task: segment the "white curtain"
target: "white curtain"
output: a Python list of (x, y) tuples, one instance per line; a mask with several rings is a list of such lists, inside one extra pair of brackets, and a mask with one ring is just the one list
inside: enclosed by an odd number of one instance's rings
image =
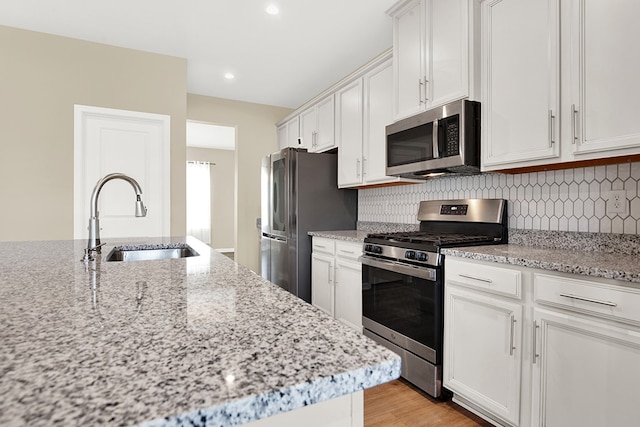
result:
[(208, 244), (211, 244), (211, 213), (210, 209), (211, 205), (210, 172), (210, 164), (207, 162), (187, 162), (187, 234), (191, 235)]

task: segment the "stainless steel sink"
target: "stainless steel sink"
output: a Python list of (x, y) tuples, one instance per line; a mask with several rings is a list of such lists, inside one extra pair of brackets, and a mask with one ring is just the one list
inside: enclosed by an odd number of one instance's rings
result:
[(155, 260), (172, 259), (190, 257), (199, 255), (195, 250), (185, 243), (173, 243), (169, 244), (143, 245), (127, 245), (117, 246), (112, 249), (106, 257), (105, 260), (109, 262), (114, 261), (140, 261)]

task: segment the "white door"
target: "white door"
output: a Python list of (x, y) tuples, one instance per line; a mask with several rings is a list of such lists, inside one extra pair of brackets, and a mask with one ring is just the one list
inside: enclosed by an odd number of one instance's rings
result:
[(598, 427), (607, 426), (636, 426), (640, 417), (638, 398), (640, 394), (640, 340), (637, 331), (580, 318), (569, 314), (535, 308), (534, 312), (536, 349), (536, 361), (534, 368), (532, 426), (558, 427), (563, 426)]
[(424, 24), (424, 1), (415, 1), (408, 4), (393, 17), (394, 45), (394, 102), (393, 106), (395, 118), (398, 119), (410, 116), (424, 109), (424, 81), (426, 72), (424, 68), (425, 57)]
[(364, 182), (369, 183), (374, 183), (397, 180), (386, 175), (386, 136), (385, 127), (393, 122), (393, 110), (392, 106), (393, 92), (393, 80), (392, 63), (388, 61), (364, 76), (364, 92), (365, 96), (364, 111), (364, 123), (363, 164)]
[(334, 257), (321, 254), (312, 253), (312, 304), (332, 316), (334, 315), (334, 292), (333, 285), (334, 261)]
[(139, 183), (143, 192), (142, 199), (148, 210), (145, 218), (135, 218), (135, 192), (130, 184), (122, 180), (114, 180), (107, 182), (100, 192), (98, 208), (102, 239), (110, 237), (148, 237), (170, 235), (170, 168), (169, 159), (170, 137), (170, 116), (154, 114), (75, 105), (75, 123), (74, 216), (74, 239), (87, 239), (91, 195), (97, 181), (108, 174), (117, 172), (129, 175)]
[(530, 1), (524, 0), (491, 0), (482, 3), (483, 30), (482, 69), (482, 134), (483, 170), (506, 168), (524, 161), (555, 159), (559, 154), (559, 0)]
[(361, 184), (363, 167), (362, 160), (362, 145), (363, 141), (362, 122), (362, 79), (357, 79), (339, 91), (336, 95), (336, 106), (337, 114), (336, 131), (340, 153), (338, 157), (338, 186), (342, 187)]
[(447, 388), (480, 406), (491, 413), (515, 425), (519, 425), (520, 407), (521, 365), (522, 351), (521, 347), (522, 305), (502, 300), (495, 297), (462, 290), (449, 284), (445, 289), (445, 321), (443, 382)]
[(362, 331), (362, 266), (360, 262), (345, 260), (337, 258), (335, 264), (335, 317), (345, 324), (360, 332)]
[(590, 153), (612, 150), (609, 155), (624, 154), (628, 153), (616, 153), (616, 149), (631, 148), (640, 146), (640, 105), (637, 101), (640, 96), (640, 86), (637, 79), (640, 74), (640, 50), (629, 43), (640, 38), (640, 28), (637, 24), (637, 18), (640, 13), (640, 3), (636, 0), (617, 1), (612, 3), (594, 0), (573, 0), (570, 4), (572, 14), (571, 31), (571, 63), (572, 111), (568, 111), (572, 129), (573, 145), (576, 153)]

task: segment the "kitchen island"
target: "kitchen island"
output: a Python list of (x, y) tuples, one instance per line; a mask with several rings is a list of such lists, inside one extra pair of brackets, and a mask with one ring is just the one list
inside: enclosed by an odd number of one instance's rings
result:
[[(356, 396), (352, 411), (353, 426), (362, 422), (361, 390), (395, 379), (400, 375), (400, 360), (398, 356), (193, 238), (109, 239), (98, 261), (81, 262), (85, 241), (0, 242), (0, 425), (132, 425), (165, 426), (184, 425), (230, 426), (256, 421), (297, 409)], [(160, 244), (186, 241), (200, 256), (179, 259), (107, 263), (104, 259), (114, 244), (135, 243)], [(323, 425), (316, 416), (305, 425)]]

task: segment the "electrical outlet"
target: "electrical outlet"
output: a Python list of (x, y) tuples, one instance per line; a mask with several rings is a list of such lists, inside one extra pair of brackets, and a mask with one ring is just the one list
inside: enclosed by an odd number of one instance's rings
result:
[(627, 207), (628, 202), (626, 196), (626, 190), (614, 190), (609, 193), (609, 199), (607, 205), (607, 213), (626, 213)]

